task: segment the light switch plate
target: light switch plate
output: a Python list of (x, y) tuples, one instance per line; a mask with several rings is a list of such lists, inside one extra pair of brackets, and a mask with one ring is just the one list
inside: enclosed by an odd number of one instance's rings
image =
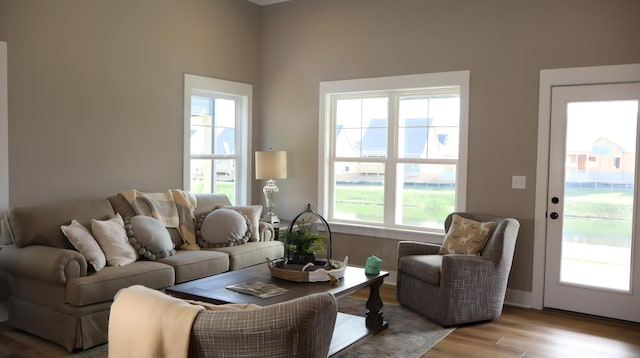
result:
[(512, 189), (526, 189), (526, 176), (512, 176)]

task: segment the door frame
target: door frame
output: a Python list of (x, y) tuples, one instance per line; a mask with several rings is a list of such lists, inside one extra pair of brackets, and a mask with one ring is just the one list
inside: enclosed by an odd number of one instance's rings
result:
[(530, 301), (531, 308), (542, 309), (544, 306), (544, 288), (545, 278), (547, 217), (546, 219), (549, 168), (549, 155), (551, 116), (551, 92), (553, 87), (561, 86), (618, 83), (640, 82), (640, 64), (627, 64), (621, 65), (584, 67), (540, 70), (540, 77), (538, 125), (538, 138), (535, 199), (533, 261), (532, 286)]

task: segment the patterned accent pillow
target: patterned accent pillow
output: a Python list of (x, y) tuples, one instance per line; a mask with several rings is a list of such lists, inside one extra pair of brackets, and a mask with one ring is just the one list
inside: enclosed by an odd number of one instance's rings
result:
[(196, 238), (198, 245), (205, 248), (224, 247), (244, 244), (248, 241), (251, 235), (249, 218), (238, 211), (224, 208), (220, 208), (200, 217), (196, 224)]
[(438, 253), (439, 255), (452, 254), (474, 255), (478, 256), (484, 247), (490, 234), (496, 223), (494, 222), (480, 222), (465, 218), (454, 213), (450, 228), (445, 236), (444, 241)]

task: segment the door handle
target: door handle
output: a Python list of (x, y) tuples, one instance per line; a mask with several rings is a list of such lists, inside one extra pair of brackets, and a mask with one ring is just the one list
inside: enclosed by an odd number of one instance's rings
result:
[(557, 212), (553, 212), (550, 214), (550, 218), (554, 220), (558, 219), (559, 216)]
[(559, 202), (559, 198), (557, 197), (553, 197), (551, 200), (552, 203), (554, 204), (558, 204)]

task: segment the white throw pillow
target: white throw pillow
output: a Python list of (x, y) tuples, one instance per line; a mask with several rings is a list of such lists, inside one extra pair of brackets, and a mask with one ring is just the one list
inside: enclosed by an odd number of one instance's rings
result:
[(64, 234), (69, 240), (76, 250), (81, 253), (94, 269), (97, 272), (101, 270), (106, 264), (106, 259), (102, 250), (89, 230), (77, 221), (78, 220), (73, 219), (70, 225), (65, 226), (61, 226), (61, 229)]
[(101, 221), (94, 219), (92, 221), (92, 230), (106, 257), (107, 266), (122, 266), (136, 261), (138, 256), (135, 250), (129, 243), (124, 227), (124, 222), (120, 214), (117, 214), (108, 220)]

